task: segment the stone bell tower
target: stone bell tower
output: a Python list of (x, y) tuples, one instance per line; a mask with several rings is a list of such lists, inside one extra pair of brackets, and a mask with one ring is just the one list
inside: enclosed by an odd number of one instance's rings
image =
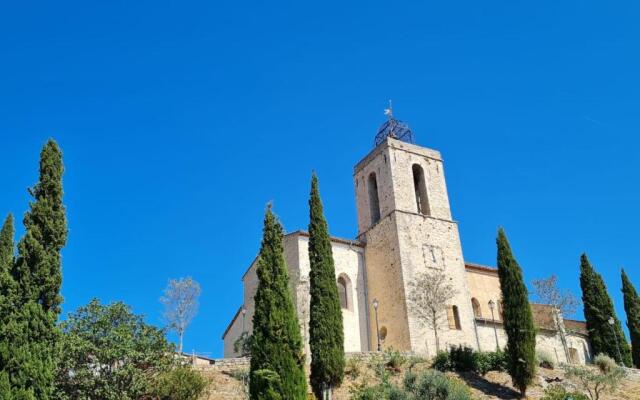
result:
[[(406, 124), (394, 118), (387, 109), (388, 121), (383, 124), (376, 137), (375, 148), (354, 167), (354, 177), (358, 218), (358, 238), (366, 244), (365, 255), (369, 303), (377, 298), (379, 304), (377, 312), (382, 347), (433, 355), (437, 349), (433, 329), (423, 326), (412, 314), (406, 300), (410, 283), (418, 270), (445, 274), (458, 293), (449, 306), (439, 328), (440, 348), (445, 349), (448, 345), (463, 344), (476, 347), (473, 312), (470, 299), (457, 223), (452, 220), (441, 156), (439, 152), (412, 144), (413, 135)], [(370, 304), (370, 326), (372, 349), (377, 347), (375, 311)]]

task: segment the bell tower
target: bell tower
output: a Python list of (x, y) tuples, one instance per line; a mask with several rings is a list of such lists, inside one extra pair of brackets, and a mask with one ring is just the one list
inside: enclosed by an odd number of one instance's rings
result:
[[(445, 274), (458, 292), (446, 311), (447, 315), (439, 328), (440, 348), (445, 350), (447, 345), (464, 344), (475, 347), (474, 315), (471, 305), (457, 223), (452, 218), (440, 152), (415, 145), (408, 125), (394, 118), (389, 108), (386, 112), (388, 119), (381, 127), (376, 137), (375, 148), (354, 167), (354, 179), (358, 217), (358, 237), (365, 245), (368, 297), (370, 301), (378, 300), (377, 314), (382, 347), (434, 355), (436, 347), (433, 329), (423, 326), (412, 313), (407, 303), (409, 284), (420, 270)], [(372, 348), (376, 347), (377, 334), (373, 308), (370, 304)]]

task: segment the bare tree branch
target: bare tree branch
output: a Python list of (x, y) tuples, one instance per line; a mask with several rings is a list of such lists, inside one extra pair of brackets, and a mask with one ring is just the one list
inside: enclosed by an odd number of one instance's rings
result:
[(198, 300), (201, 291), (199, 283), (188, 276), (187, 278), (175, 279), (170, 280), (160, 300), (165, 309), (163, 315), (169, 329), (175, 332), (179, 338), (179, 352), (183, 352), (183, 337), (188, 326), (197, 313), (199, 305)]
[(408, 295), (408, 300), (409, 306), (412, 312), (422, 324), (434, 330), (436, 341), (436, 347), (439, 352), (439, 339), (438, 330), (446, 316), (446, 307), (450, 300), (457, 294), (457, 290), (451, 285), (444, 274), (438, 273), (420, 272), (416, 274), (415, 279), (409, 283), (410, 291)]

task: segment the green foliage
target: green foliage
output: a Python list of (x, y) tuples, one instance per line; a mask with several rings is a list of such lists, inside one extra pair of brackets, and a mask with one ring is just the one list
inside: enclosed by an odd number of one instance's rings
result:
[(433, 360), (432, 367), (439, 371), (472, 371), (483, 375), (490, 371), (502, 371), (506, 370), (506, 357), (505, 353), (501, 351), (493, 352), (475, 352), (472, 348), (464, 346), (454, 346), (447, 352), (439, 352)]
[[(289, 286), (289, 279), (283, 253), (283, 230), (269, 206), (264, 219), (263, 239), (257, 264), (258, 286), (254, 299), (255, 303), (255, 312), (253, 318), (250, 391), (252, 399), (274, 398), (273, 390), (281, 398), (288, 400), (306, 400), (306, 378), (304, 370), (305, 358), (302, 349), (302, 340)], [(278, 377), (277, 382), (273, 380), (273, 374)], [(262, 371), (267, 369), (272, 375)], [(255, 375), (261, 370), (261, 376)]]
[(446, 351), (439, 351), (434, 358), (432, 364), (432, 368), (433, 368), (439, 371), (449, 371), (455, 369), (451, 360), (450, 353)]
[(599, 400), (601, 395), (605, 393), (612, 394), (627, 374), (623, 367), (618, 366), (614, 360), (602, 353), (595, 357), (594, 362), (597, 368), (582, 366), (565, 366), (566, 376), (577, 384), (579, 388), (587, 394), (590, 400)]
[(201, 374), (186, 366), (180, 366), (165, 372), (161, 373), (155, 381), (151, 390), (151, 395), (154, 400), (196, 400), (200, 398), (207, 386), (207, 382)]
[[(60, 251), (66, 243), (67, 233), (65, 210), (62, 200), (63, 195), (62, 182), (63, 167), (61, 150), (53, 140), (49, 140), (41, 151), (38, 183), (28, 191), (34, 199), (24, 217), (25, 234), (18, 244), (18, 257), (10, 266), (10, 279), (6, 273), (6, 264), (9, 259), (13, 260), (13, 244), (9, 250), (6, 236), (2, 239), (3, 245), (0, 278), (0, 295), (4, 295), (0, 328), (0, 382), (0, 398), (47, 400), (51, 398), (57, 354), (58, 331), (56, 325), (61, 303), (60, 288), (62, 280)], [(7, 378), (2, 376), (8, 376), (9, 385), (7, 390)]]
[(320, 399), (323, 387), (327, 386), (332, 387), (340, 384), (343, 378), (345, 364), (344, 351), (344, 333), (341, 307), (337, 288), (334, 263), (331, 244), (327, 225), (319, 192), (317, 176), (313, 173), (309, 203), (310, 221), (309, 226), (310, 296), (309, 342), (311, 353), (311, 368), (310, 381), (314, 392)]
[(402, 387), (398, 387), (386, 381), (373, 386), (366, 386), (358, 388), (352, 393), (352, 399), (359, 400), (471, 400), (470, 390), (463, 382), (447, 377), (442, 373), (434, 370), (427, 370), (418, 375), (409, 372), (405, 376)]
[(281, 400), (285, 399), (281, 396), (282, 390), (281, 380), (278, 374), (273, 371), (265, 369), (261, 369), (253, 372), (252, 374), (251, 385), (256, 387), (257, 389), (254, 394), (252, 394), (251, 398), (257, 400)]
[(353, 380), (355, 379), (361, 374), (362, 370), (361, 360), (356, 357), (351, 357), (353, 358), (349, 358), (346, 360), (345, 369), (345, 374), (351, 378)]
[(553, 370), (555, 367), (555, 363), (556, 365), (554, 358), (547, 352), (542, 350), (538, 350), (537, 352), (536, 350), (536, 359), (540, 367)]
[(627, 317), (627, 325), (629, 330), (631, 341), (631, 347), (633, 366), (640, 369), (640, 298), (635, 288), (624, 271), (622, 269), (621, 274), (623, 287), (622, 290), (624, 298), (624, 306)]
[[(57, 371), (57, 399), (66, 400), (79, 400), (93, 398), (108, 400), (121, 400), (136, 399), (159, 388), (153, 378), (159, 375), (164, 382), (186, 377), (188, 373), (182, 370), (169, 374), (176, 363), (173, 346), (167, 342), (163, 331), (145, 324), (141, 316), (133, 314), (128, 306), (120, 302), (105, 306), (95, 299), (86, 306), (80, 308), (62, 323), (61, 359)], [(193, 383), (195, 378), (189, 374), (190, 383)]]
[(401, 352), (391, 348), (385, 350), (384, 356), (385, 360), (385, 367), (395, 372), (399, 372), (402, 365), (406, 363), (407, 359)]
[(579, 392), (572, 391), (572, 392), (567, 391), (563, 386), (559, 385), (551, 385), (545, 389), (543, 396), (540, 400), (588, 400), (587, 396)]
[(508, 338), (507, 347), (508, 371), (513, 381), (514, 386), (520, 391), (522, 397), (526, 395), (526, 390), (535, 375), (535, 331), (531, 309), (528, 299), (528, 292), (523, 279), (522, 271), (514, 257), (504, 231), (501, 227), (498, 232), (497, 245), (498, 249), (497, 261), (503, 304), (504, 327)]
[[(595, 354), (602, 353), (606, 354), (613, 358), (619, 363), (631, 366), (631, 353), (620, 323), (615, 313), (614, 307), (602, 277), (591, 265), (585, 253), (581, 256), (580, 279), (585, 318), (590, 341)], [(615, 320), (613, 326), (608, 322), (611, 317)]]

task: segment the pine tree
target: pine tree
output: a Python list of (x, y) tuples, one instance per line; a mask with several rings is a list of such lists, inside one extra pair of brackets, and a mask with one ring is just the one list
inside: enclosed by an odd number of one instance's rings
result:
[(53, 140), (49, 140), (44, 146), (40, 155), (40, 170), (39, 181), (29, 192), (34, 198), (24, 218), (25, 234), (18, 244), (18, 256), (11, 272), (15, 285), (12, 308), (1, 336), (0, 346), (8, 341), (9, 346), (0, 348), (0, 388), (7, 386), (1, 375), (6, 373), (10, 377), (8, 398), (26, 400), (36, 399), (47, 400), (51, 398), (56, 361), (56, 353), (58, 333), (56, 323), (60, 312), (61, 260), (60, 252), (66, 241), (67, 232), (65, 210), (62, 200), (62, 178), (63, 168), (61, 151)]
[(274, 390), (272, 386), (259, 384), (261, 380), (255, 374), (259, 371), (264, 374), (270, 371), (278, 375), (280, 383), (276, 386), (282, 399), (293, 400), (304, 400), (307, 394), (303, 352), (300, 330), (292, 299), (287, 268), (285, 262), (283, 252), (283, 229), (269, 206), (264, 217), (263, 239), (257, 264), (258, 286), (254, 299), (255, 303), (255, 313), (253, 317), (253, 329), (250, 371), (250, 395), (252, 399), (266, 398), (265, 389)]
[(522, 397), (526, 396), (526, 391), (535, 374), (535, 343), (536, 336), (531, 309), (528, 299), (528, 292), (523, 279), (522, 270), (513, 256), (508, 240), (503, 229), (499, 228), (497, 242), (497, 264), (502, 296), (504, 327), (508, 338), (506, 353), (508, 361), (508, 370), (515, 387), (519, 389)]
[(318, 187), (317, 177), (314, 172), (312, 179), (309, 203), (310, 211), (309, 238), (310, 280), (310, 307), (309, 340), (311, 352), (311, 374), (310, 379), (314, 392), (318, 398), (322, 398), (323, 389), (327, 389), (331, 394), (331, 388), (339, 384), (342, 380), (345, 366), (344, 349), (344, 336), (341, 306), (337, 289), (334, 263), (330, 239)]
[[(591, 265), (585, 253), (581, 256), (580, 279), (585, 318), (590, 340), (594, 354), (604, 353), (619, 362), (631, 367), (631, 353), (620, 323), (615, 313), (613, 303), (609, 295), (602, 277)], [(613, 317), (613, 326), (608, 322)]]
[(623, 269), (622, 269), (621, 274), (623, 287), (622, 290), (624, 298), (624, 306), (627, 317), (627, 325), (630, 333), (632, 357), (633, 364), (636, 368), (640, 368), (640, 298), (636, 290)]

